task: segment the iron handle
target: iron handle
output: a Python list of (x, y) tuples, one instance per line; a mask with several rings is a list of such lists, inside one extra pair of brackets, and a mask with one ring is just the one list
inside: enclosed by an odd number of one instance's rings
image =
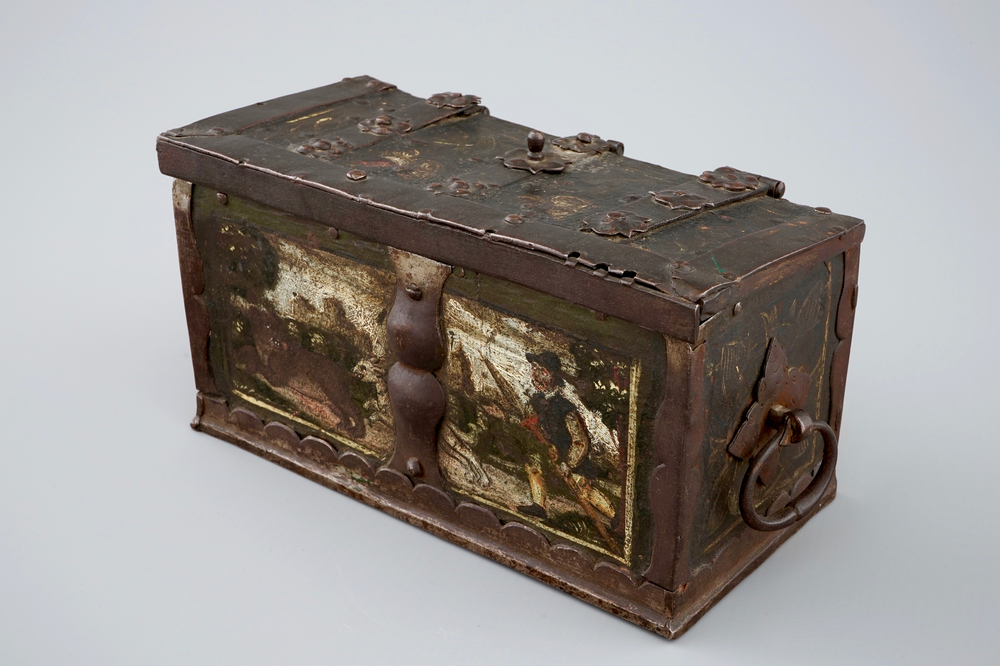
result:
[[(788, 410), (778, 407), (771, 410), (768, 420), (781, 422), (779, 430), (758, 453), (751, 458), (748, 470), (742, 484), (739, 505), (744, 521), (753, 529), (761, 531), (772, 531), (782, 529), (796, 523), (815, 509), (833, 478), (837, 459), (838, 443), (835, 432), (826, 422), (813, 420), (804, 410)], [(819, 432), (825, 441), (821, 468), (805, 491), (774, 516), (761, 516), (754, 505), (754, 491), (759, 475), (770, 457), (777, 454), (781, 447), (802, 441), (814, 432)]]

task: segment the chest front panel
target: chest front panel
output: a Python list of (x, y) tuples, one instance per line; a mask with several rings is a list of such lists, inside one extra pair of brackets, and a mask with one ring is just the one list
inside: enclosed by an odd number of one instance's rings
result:
[[(648, 515), (642, 480), (648, 472), (647, 454), (663, 371), (663, 337), (625, 322), (507, 282), (455, 267), (444, 282), (438, 321), (445, 347), (444, 361), (434, 374), (444, 389), (446, 409), (437, 432), (437, 457), (448, 493), (488, 507), (503, 520), (516, 520), (536, 527), (555, 540), (564, 540), (639, 569), (648, 557), (641, 552)], [(211, 320), (210, 359), (216, 381), (231, 403), (292, 428), (370, 457), (376, 467), (391, 460), (396, 431), (386, 378), (395, 359), (388, 340), (387, 317), (394, 304), (397, 277), (389, 248), (234, 197), (222, 204), (211, 190), (195, 187), (193, 208), (196, 236), (206, 267), (206, 297)]]

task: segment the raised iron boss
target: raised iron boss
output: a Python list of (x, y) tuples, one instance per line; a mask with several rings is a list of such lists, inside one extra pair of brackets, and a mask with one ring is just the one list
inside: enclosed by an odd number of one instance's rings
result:
[(587, 133), (557, 139), (490, 116), (478, 97), (448, 92), (420, 99), (370, 77), (359, 77), (212, 117), (158, 137), (161, 172), (174, 177), (174, 210), (198, 399), (196, 427), (670, 638), (679, 635), (835, 495), (834, 468), (856, 301), (862, 220), (787, 202), (780, 181), (723, 166), (694, 176), (626, 158), (622, 144)]

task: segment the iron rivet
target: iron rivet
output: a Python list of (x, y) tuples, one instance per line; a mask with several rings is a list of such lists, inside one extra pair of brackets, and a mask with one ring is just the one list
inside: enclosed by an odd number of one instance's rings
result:
[(307, 154), (311, 153), (315, 150), (312, 146), (304, 144), (298, 147), (295, 151), (301, 154)]
[(357, 169), (353, 169), (346, 174), (348, 179), (355, 181), (361, 181), (367, 179), (367, 174), (363, 171)]
[(334, 239), (338, 239), (339, 237), (339, 233), (338, 229), (331, 227), (330, 226), (327, 230), (328, 234)]
[(321, 150), (328, 150), (333, 146), (330, 142), (322, 139), (318, 139), (313, 141), (311, 145), (315, 148)]
[(214, 127), (209, 130), (209, 134), (216, 135), (220, 135), (225, 133), (225, 128), (219, 127)]
[(405, 467), (408, 474), (414, 477), (421, 477), (423, 474), (422, 466), (419, 460), (415, 457), (411, 457), (407, 459)]
[(505, 216), (504, 221), (510, 224), (521, 224), (524, 222), (524, 218), (521, 215), (513, 214)]
[(830, 208), (826, 207), (815, 207), (814, 210), (819, 213), (824, 214), (831, 214), (832, 212)]
[(741, 312), (742, 308), (742, 306), (741, 302), (737, 302), (733, 307), (733, 316), (737, 315)]
[(412, 300), (417, 301), (421, 300), (423, 293), (419, 286), (413, 283), (407, 283), (404, 288), (407, 294)]
[(228, 197), (225, 193), (221, 192), (217, 192), (216, 197), (218, 201), (221, 205), (228, 205)]

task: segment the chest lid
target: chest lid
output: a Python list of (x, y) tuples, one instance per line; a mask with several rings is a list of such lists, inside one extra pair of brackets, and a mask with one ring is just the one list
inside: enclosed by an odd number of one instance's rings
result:
[[(282, 208), (280, 200), (323, 223), (322, 196), (394, 213), (399, 226), (387, 236), (359, 217), (353, 232), (407, 249), (406, 238), (431, 226), (462, 234), (481, 246), (475, 253), (487, 257), (491, 245), (525, 252), (528, 270), (489, 270), (489, 262), (465, 262), (466, 266), (548, 291), (603, 312), (623, 316), (681, 339), (695, 341), (700, 322), (803, 262), (820, 261), (862, 241), (863, 221), (786, 201), (782, 182), (728, 167), (690, 175), (625, 157), (623, 144), (586, 133), (556, 138), (490, 116), (478, 96), (446, 92), (421, 99), (370, 77), (364, 76), (227, 112), (160, 135), (158, 142), (161, 172)], [(640, 305), (626, 313), (617, 302), (632, 299)], [(462, 264), (455, 256), (438, 258)]]

